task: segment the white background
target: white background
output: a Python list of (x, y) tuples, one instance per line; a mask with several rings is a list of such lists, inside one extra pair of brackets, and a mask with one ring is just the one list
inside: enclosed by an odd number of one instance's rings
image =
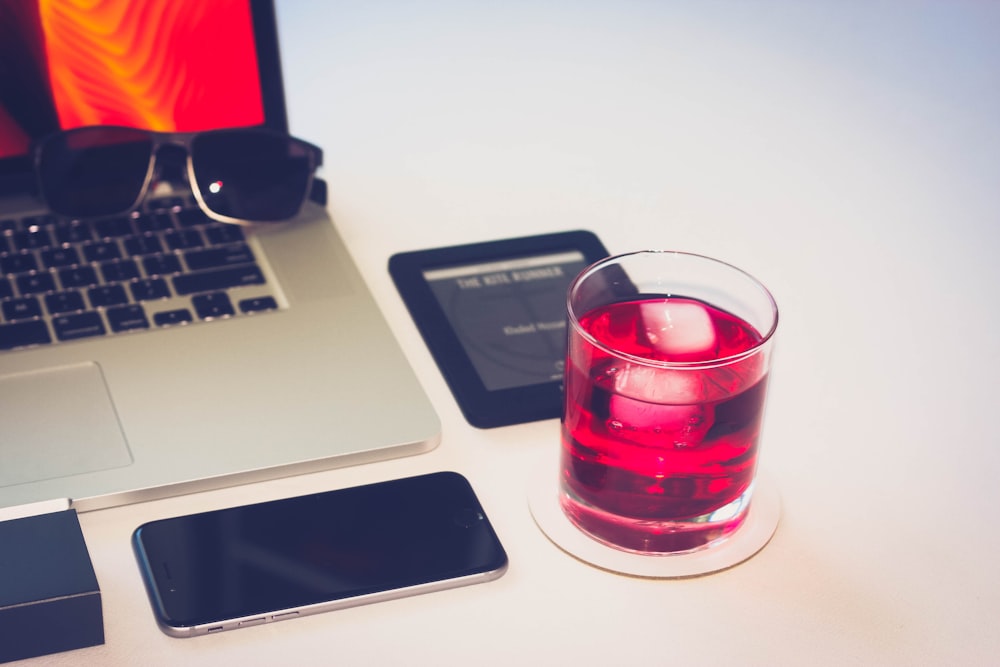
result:
[[(998, 427), (1000, 190), (1000, 10), (998, 2), (526, 2), (282, 2), (278, 8), (292, 132), (324, 147), (333, 218), (442, 418), (443, 439), (436, 451), (410, 458), (85, 514), (81, 519), (104, 596), (106, 645), (40, 660), (36, 664), (342, 664), (679, 664), (995, 664), (1000, 654)], [(559, 446), (556, 420), (480, 432), (465, 423), (390, 281), (385, 263), (397, 251), (579, 228), (595, 231), (613, 253), (651, 247), (714, 255), (751, 272), (772, 289), (782, 313), (760, 465), (781, 489), (784, 515), (773, 541), (752, 560), (719, 574), (674, 582), (629, 578), (594, 569), (562, 553), (534, 526), (524, 488), (541, 461)], [(168, 639), (154, 625), (128, 545), (131, 530), (149, 519), (437, 470), (456, 469), (472, 481), (510, 554), (510, 571), (494, 583), (189, 640)]]

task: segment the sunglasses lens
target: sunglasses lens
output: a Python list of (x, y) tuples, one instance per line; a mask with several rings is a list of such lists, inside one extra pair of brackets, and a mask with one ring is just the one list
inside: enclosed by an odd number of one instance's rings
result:
[(39, 146), (37, 154), (37, 168), (41, 193), (48, 206), (56, 213), (76, 217), (89, 217), (121, 213), (133, 208), (140, 196), (147, 178), (153, 150), (152, 138), (143, 131), (124, 128), (94, 127), (70, 131), (51, 137)]
[(220, 215), (253, 222), (272, 222), (286, 220), (295, 216), (306, 199), (316, 161), (313, 150), (309, 145), (284, 135), (248, 130), (208, 133), (193, 138), (190, 151), (194, 178), (206, 207)]

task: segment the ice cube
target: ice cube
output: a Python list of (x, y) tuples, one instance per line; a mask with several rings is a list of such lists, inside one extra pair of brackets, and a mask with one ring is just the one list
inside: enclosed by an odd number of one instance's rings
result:
[(609, 427), (627, 437), (633, 437), (647, 445), (668, 444), (677, 447), (689, 447), (699, 444), (712, 425), (712, 418), (705, 406), (697, 405), (675, 405), (650, 403), (633, 399), (620, 395), (612, 395), (609, 404)]
[(685, 355), (710, 353), (702, 358), (711, 358), (717, 350), (718, 344), (711, 317), (706, 309), (700, 304), (688, 301), (664, 300), (640, 304), (640, 314), (644, 331), (649, 342), (655, 349), (665, 355)]
[(704, 379), (701, 372), (694, 370), (659, 368), (633, 363), (624, 363), (614, 369), (613, 393), (655, 404), (695, 404), (704, 401), (705, 395)]

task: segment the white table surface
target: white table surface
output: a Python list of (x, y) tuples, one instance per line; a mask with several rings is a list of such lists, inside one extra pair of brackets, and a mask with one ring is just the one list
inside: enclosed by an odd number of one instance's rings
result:
[[(89, 513), (80, 517), (103, 593), (106, 645), (27, 662), (56, 665), (270, 665), (751, 664), (980, 665), (1000, 662), (1000, 483), (998, 298), (1000, 234), (1000, 3), (994, 2), (557, 2), (280, 2), (279, 13), (292, 131), (324, 147), (333, 218), (443, 420), (441, 446), (420, 456)], [(782, 313), (760, 464), (780, 488), (784, 510), (776, 536), (760, 554), (736, 568), (702, 578), (662, 581), (617, 576), (574, 560), (545, 539), (528, 512), (526, 486), (539, 462), (559, 445), (557, 420), (483, 431), (466, 424), (390, 281), (386, 260), (397, 251), (579, 228), (594, 230), (613, 253), (652, 246), (697, 252), (727, 260), (755, 274), (773, 290)], [(189, 640), (169, 639), (154, 624), (129, 546), (130, 531), (150, 519), (439, 470), (458, 470), (471, 480), (510, 555), (510, 570), (497, 582)]]

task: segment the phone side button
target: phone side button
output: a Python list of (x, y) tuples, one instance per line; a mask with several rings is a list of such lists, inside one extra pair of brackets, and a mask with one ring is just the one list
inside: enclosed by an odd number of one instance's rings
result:
[(255, 618), (244, 621), (239, 622), (239, 627), (246, 627), (255, 625), (263, 623), (267, 620), (264, 616), (259, 618)]
[(299, 611), (290, 611), (292, 612), (287, 612), (279, 614), (272, 615), (272, 620), (277, 621), (295, 617), (299, 615)]

